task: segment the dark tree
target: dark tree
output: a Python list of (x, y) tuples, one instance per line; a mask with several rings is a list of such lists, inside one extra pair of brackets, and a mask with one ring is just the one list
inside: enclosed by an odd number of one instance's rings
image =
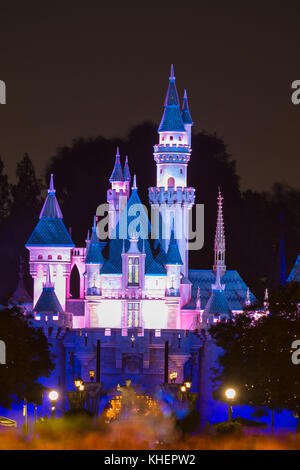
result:
[(25, 399), (29, 402), (37, 402), (40, 398), (43, 388), (38, 382), (39, 377), (48, 377), (54, 368), (49, 349), (47, 339), (41, 331), (33, 328), (30, 322), (18, 308), (15, 307), (11, 309), (3, 308), (0, 312), (0, 339), (4, 341), (6, 345), (6, 364), (0, 366), (0, 405), (8, 409), (13, 403), (17, 403)]
[(263, 407), (270, 411), (287, 409), (299, 414), (300, 408), (300, 369), (292, 361), (292, 344), (295, 339), (300, 339), (300, 283), (288, 283), (285, 287), (281, 287), (270, 294), (269, 304), (266, 308), (266, 313), (255, 320), (254, 309), (265, 307), (261, 305), (251, 306), (232, 321), (215, 325), (210, 328), (210, 332), (217, 345), (224, 350), (224, 354), (218, 358), (219, 367), (216, 371), (215, 381), (216, 387), (215, 398), (225, 401), (224, 391), (227, 386), (235, 387), (238, 391), (236, 402), (240, 404), (246, 404), (259, 408)]
[(4, 164), (0, 156), (0, 224), (4, 219), (8, 217), (10, 210), (11, 203), (10, 190), (8, 179), (7, 175), (3, 173), (4, 169)]

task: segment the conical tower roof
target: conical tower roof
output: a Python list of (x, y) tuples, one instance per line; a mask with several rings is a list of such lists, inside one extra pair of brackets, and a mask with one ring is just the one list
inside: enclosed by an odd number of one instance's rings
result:
[(94, 217), (94, 221), (93, 225), (91, 238), (88, 244), (87, 253), (85, 262), (87, 263), (85, 264), (103, 264), (105, 261), (102, 254), (102, 251), (104, 244), (99, 241), (97, 234), (97, 228), (96, 217)]
[(23, 267), (24, 263), (23, 259), (24, 258), (20, 257), (19, 276), (18, 286), (12, 296), (9, 300), (10, 303), (19, 304), (27, 303), (31, 303), (32, 302), (32, 298), (31, 297), (27, 291), (24, 285)]
[(184, 94), (183, 103), (181, 115), (182, 117), (183, 123), (187, 125), (193, 125), (193, 122), (190, 113), (188, 102), (187, 93), (185, 89)]
[(185, 129), (180, 110), (180, 106), (178, 94), (175, 82), (174, 69), (172, 64), (171, 69), (171, 73), (169, 79), (169, 85), (164, 104), (165, 109), (164, 110), (163, 116), (159, 127), (158, 132), (185, 132)]
[(115, 164), (110, 178), (109, 181), (112, 182), (124, 181), (123, 171), (122, 168), (120, 160), (119, 146), (117, 149), (115, 160)]
[(131, 176), (129, 168), (128, 160), (128, 156), (127, 155), (125, 159), (124, 170), (123, 174), (124, 176), (124, 180), (127, 181), (131, 181)]
[(33, 309), (34, 312), (39, 313), (50, 313), (55, 314), (59, 313), (63, 315), (64, 311), (57, 297), (55, 292), (54, 285), (51, 281), (50, 274), (50, 268), (48, 268), (47, 280), (43, 286), (43, 290), (36, 304)]
[(169, 244), (168, 250), (166, 256), (166, 265), (183, 265), (183, 264), (178, 247), (177, 241), (174, 234), (174, 229), (172, 229)]

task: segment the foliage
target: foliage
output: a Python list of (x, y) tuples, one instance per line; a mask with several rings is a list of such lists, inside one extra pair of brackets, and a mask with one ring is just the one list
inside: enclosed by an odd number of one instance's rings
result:
[(6, 364), (0, 366), (0, 407), (8, 408), (14, 403), (18, 403), (26, 398), (28, 402), (38, 403), (40, 399), (43, 387), (38, 381), (39, 377), (48, 377), (54, 368), (49, 349), (47, 339), (41, 331), (32, 327), (29, 320), (17, 307), (12, 308), (2, 308), (0, 311), (0, 336), (6, 345)]
[(263, 304), (250, 307), (241, 314), (237, 315), (233, 321), (218, 324), (211, 327), (210, 332), (217, 345), (224, 350), (224, 354), (219, 357), (215, 380), (216, 389), (214, 393), (217, 399), (224, 400), (224, 389), (228, 386), (236, 388), (237, 392), (236, 403), (247, 404), (256, 407), (265, 407), (270, 410), (277, 410), (288, 409), (299, 413), (300, 401), (300, 381), (299, 368), (292, 363), (291, 357), (292, 353), (291, 346), (293, 341), (300, 338), (300, 313), (299, 309), (300, 297), (300, 285), (296, 283), (289, 283), (284, 287), (279, 288), (270, 294), (269, 301), (266, 312), (259, 319), (254, 318), (253, 310), (259, 308), (264, 309)]

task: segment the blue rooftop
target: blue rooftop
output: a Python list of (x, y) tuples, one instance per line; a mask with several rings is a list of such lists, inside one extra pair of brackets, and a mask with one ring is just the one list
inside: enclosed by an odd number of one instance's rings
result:
[(164, 106), (165, 107), (162, 119), (159, 127), (158, 132), (165, 132), (170, 131), (185, 132), (185, 128), (181, 116), (179, 99), (176, 87), (173, 67), (172, 65), (171, 71), (171, 75), (169, 79), (169, 84), (167, 94), (165, 99)]
[(293, 268), (288, 278), (288, 282), (300, 282), (300, 255), (298, 255), (297, 259)]
[(166, 256), (166, 264), (173, 265), (183, 265), (183, 264), (178, 247), (178, 245), (174, 235), (174, 230), (172, 230), (168, 249)]
[(205, 307), (204, 313), (208, 314), (212, 314), (217, 315), (225, 314), (231, 316), (232, 312), (229, 306), (227, 299), (223, 290), (212, 290), (211, 294)]
[(182, 110), (181, 114), (182, 118), (184, 124), (193, 125), (193, 122), (190, 114), (188, 102), (186, 90), (185, 89), (184, 96)]
[(38, 223), (33, 232), (29, 238), (25, 246), (27, 247), (34, 246), (56, 246), (73, 247), (75, 246), (61, 218), (57, 219), (51, 218), (41, 218)]
[(54, 287), (44, 287), (42, 292), (33, 310), (38, 313), (64, 313), (63, 309), (58, 299), (54, 290)]

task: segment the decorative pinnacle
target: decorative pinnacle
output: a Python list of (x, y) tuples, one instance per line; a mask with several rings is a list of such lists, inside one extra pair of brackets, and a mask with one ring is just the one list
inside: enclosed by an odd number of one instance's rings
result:
[(92, 229), (95, 233), (96, 232), (97, 226), (97, 218), (98, 217), (94, 216), (93, 221), (93, 225)]
[(184, 99), (187, 100), (187, 92), (185, 88), (184, 93)]
[(169, 76), (170, 80), (175, 80), (174, 69), (174, 67), (172, 63), (171, 65), (171, 69), (170, 78)]
[(250, 294), (250, 290), (248, 287), (247, 292), (245, 305), (248, 306), (251, 304)]
[(116, 157), (120, 157), (119, 145), (118, 147), (117, 145)]
[(50, 182), (48, 192), (48, 194), (55, 194), (56, 190), (54, 188), (54, 183), (53, 172), (50, 177)]
[(132, 190), (135, 190), (133, 189), (137, 190), (136, 175), (134, 175), (133, 179), (133, 183)]
[(50, 265), (48, 265), (47, 275), (46, 278), (46, 282), (42, 285), (47, 288), (52, 288), (54, 287), (54, 283), (51, 282), (51, 278)]

